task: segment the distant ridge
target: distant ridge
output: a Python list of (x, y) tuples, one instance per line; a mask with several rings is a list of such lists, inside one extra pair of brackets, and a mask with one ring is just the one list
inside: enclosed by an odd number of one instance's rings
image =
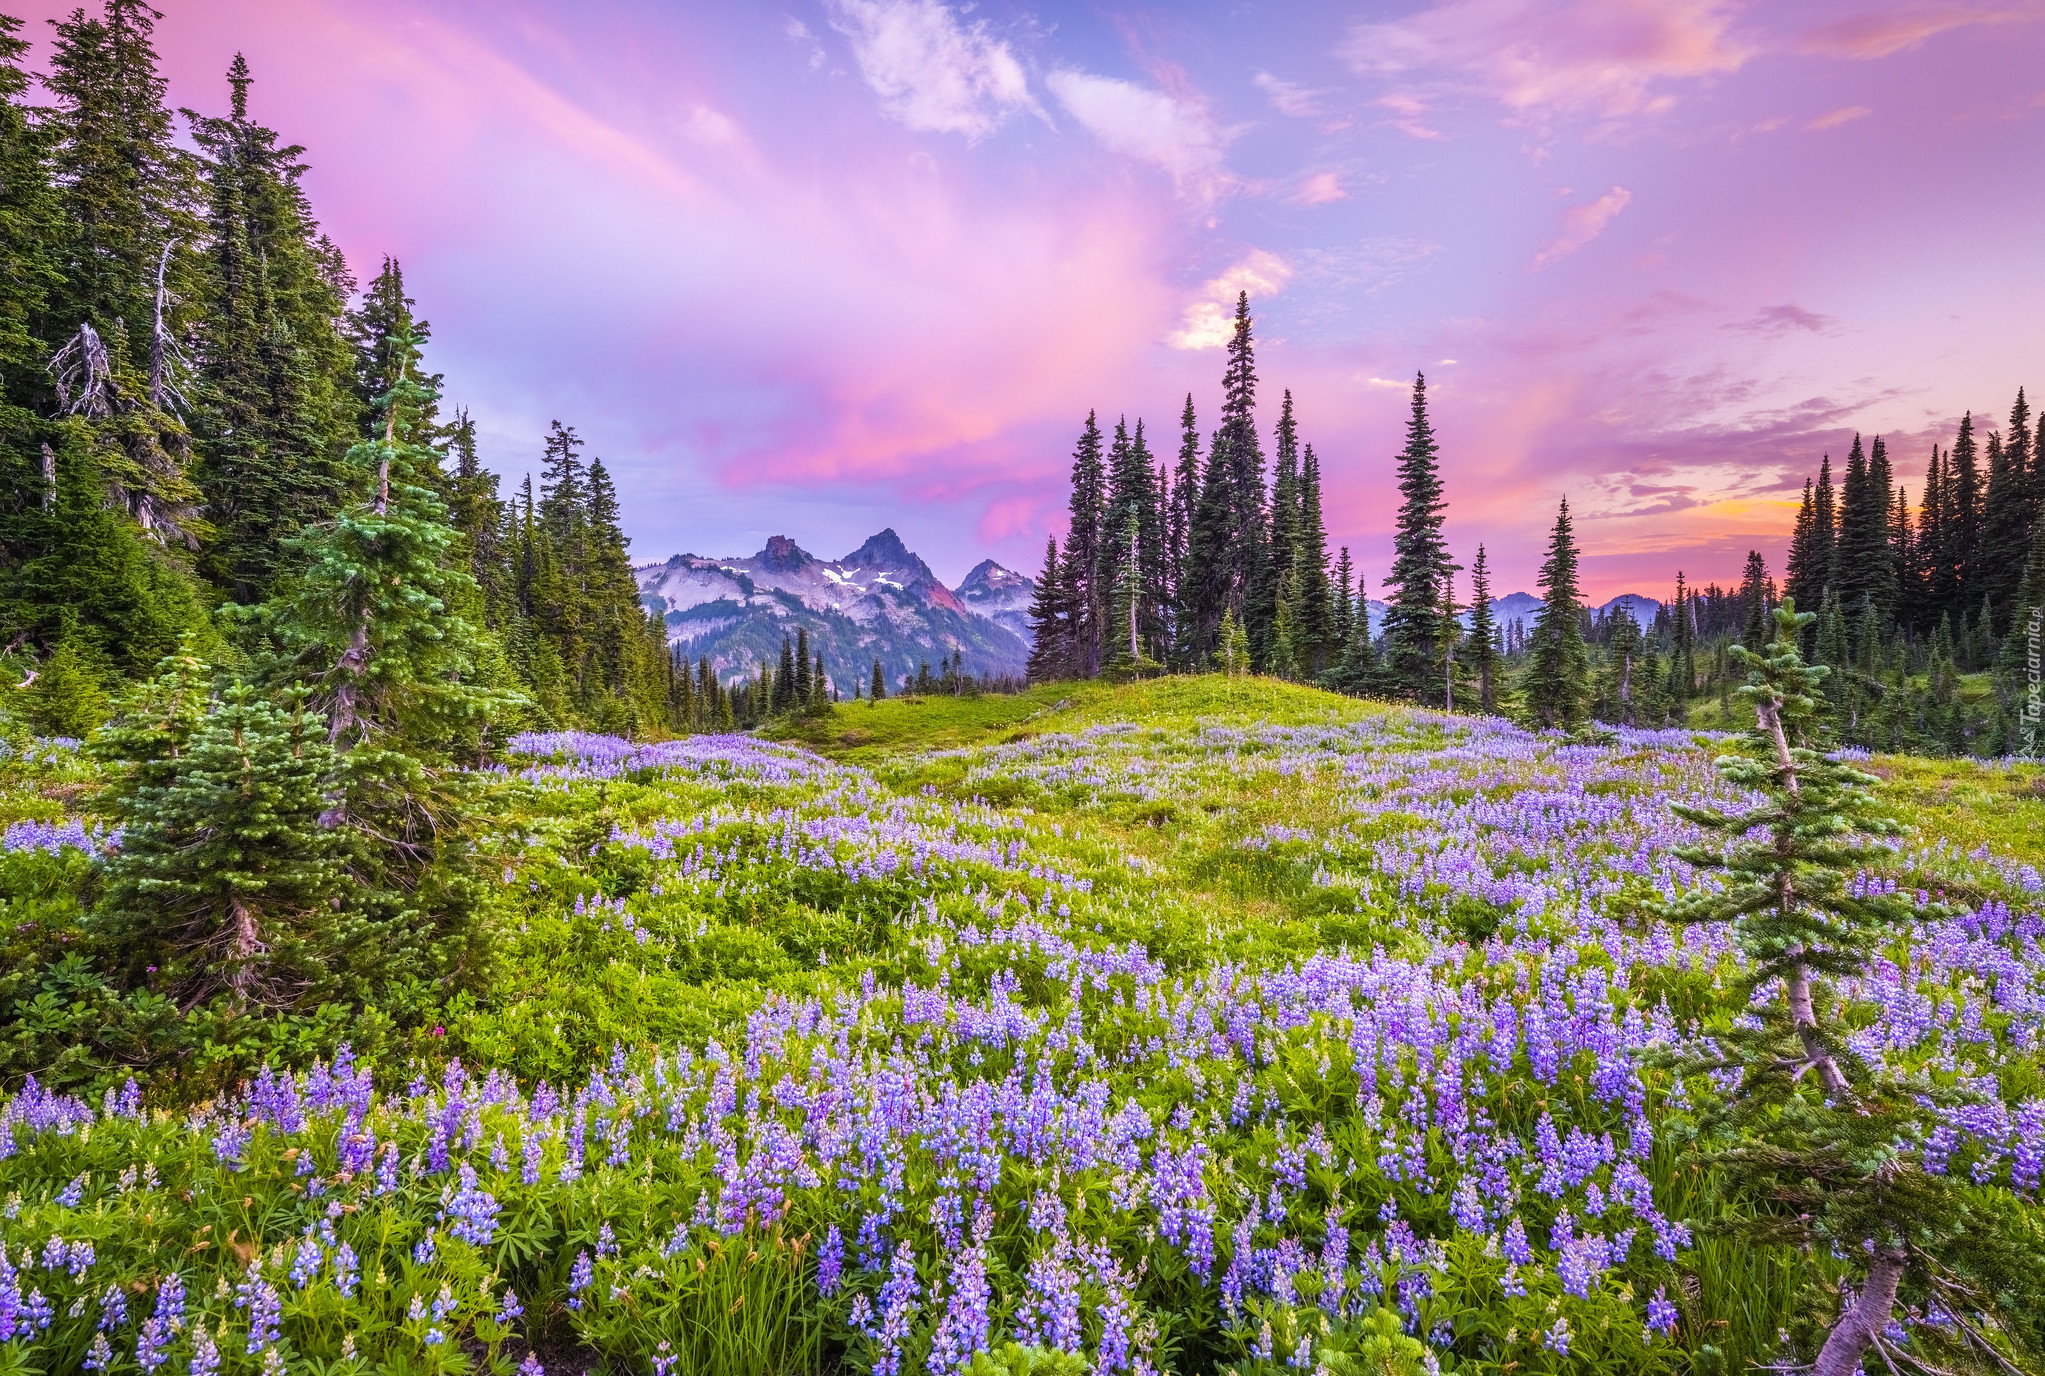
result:
[(805, 629), (828, 677), (843, 697), (850, 697), (855, 680), (864, 693), (874, 660), (879, 659), (892, 691), (920, 668), (960, 653), (967, 673), (1021, 676), (1029, 651), (1027, 610), (1036, 588), (1033, 580), (986, 559), (955, 589), (947, 588), (891, 527), (878, 532), (840, 560), (821, 560), (784, 535), (774, 535), (754, 556), (721, 558), (682, 554), (634, 569), (643, 605), (663, 617), (669, 643), (693, 661), (706, 656), (725, 682), (757, 672), (759, 664), (778, 661), (782, 639)]

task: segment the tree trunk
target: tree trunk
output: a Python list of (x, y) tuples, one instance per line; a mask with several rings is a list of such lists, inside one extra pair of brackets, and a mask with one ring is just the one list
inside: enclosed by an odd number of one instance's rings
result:
[(239, 995), (243, 994), (256, 974), (254, 962), (264, 949), (256, 913), (237, 897), (230, 900), (230, 914), (234, 924), (234, 934), (231, 950), (233, 965), (229, 978), (230, 987)]
[(1827, 1092), (1835, 1097), (1849, 1095), (1850, 1086), (1835, 1060), (1825, 1048), (1815, 1018), (1813, 996), (1807, 970), (1799, 963), (1786, 980), (1786, 996), (1799, 1041), (1809, 1064), (1816, 1070)]
[(1812, 1376), (1856, 1376), (1861, 1370), (1861, 1360), (1868, 1347), (1890, 1320), (1908, 1253), (1898, 1249), (1878, 1250), (1869, 1269), (1863, 1289), (1850, 1309), (1842, 1314), (1829, 1335), (1812, 1370)]

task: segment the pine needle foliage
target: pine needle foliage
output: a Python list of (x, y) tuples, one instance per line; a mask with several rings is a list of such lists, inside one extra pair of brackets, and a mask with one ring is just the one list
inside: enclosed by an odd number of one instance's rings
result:
[(1962, 1096), (1925, 1078), (1905, 1080), (1853, 1049), (1845, 983), (1866, 978), (1901, 939), (1950, 910), (1881, 877), (1895, 857), (1883, 841), (1903, 830), (1878, 801), (1875, 778), (1830, 754), (1825, 666), (1806, 664), (1797, 644), (1814, 618), (1788, 599), (1772, 614), (1773, 638), (1758, 650), (1734, 645), (1731, 656), (1749, 672), (1738, 696), (1755, 711), (1755, 723), (1716, 764), (1723, 780), (1757, 800), (1739, 810), (1674, 806), (1717, 842), (1683, 849), (1681, 858), (1721, 880), (1658, 907), (1674, 923), (1725, 927), (1742, 956), (1735, 990), (1747, 994), (1753, 1016), (1714, 1031), (1720, 1056), (1689, 1061), (1686, 1071), (1734, 1074), (1733, 1087), (1696, 1117), (1700, 1147), (1735, 1205), (1722, 1228), (1757, 1242), (1824, 1250), (1855, 1272), (1852, 1297), (1818, 1325), (1829, 1328), (1812, 1370), (1818, 1376), (1848, 1376), (1871, 1348), (1890, 1357), (1885, 1333), (1897, 1301), (1936, 1302), (1963, 1319), (1953, 1331), (1954, 1357), (1986, 1370), (2029, 1344), (2023, 1322), (2004, 1319), (2044, 1292), (2011, 1258), (2012, 1199), (1925, 1168), (1934, 1107)]

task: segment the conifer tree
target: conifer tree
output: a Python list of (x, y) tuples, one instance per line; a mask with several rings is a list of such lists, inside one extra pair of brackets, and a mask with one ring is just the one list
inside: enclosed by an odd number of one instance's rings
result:
[(364, 291), (360, 304), (345, 317), (344, 332), (354, 352), (354, 389), (358, 405), (360, 434), (373, 437), (389, 429), (384, 399), (402, 376), (425, 389), (420, 400), (406, 409), (403, 418), (407, 430), (396, 435), (399, 442), (430, 446), (436, 439), (438, 399), (443, 387), (442, 377), (424, 370), (423, 352), (432, 335), (430, 323), (418, 317), (415, 302), (408, 294), (400, 262), (387, 254), (379, 272)]
[(216, 535), (207, 555), (207, 570), (238, 602), (258, 602), (282, 571), (283, 543), (305, 523), (330, 517), (341, 500), (344, 478), (339, 461), (356, 430), (350, 351), (338, 328), (345, 306), (346, 272), (331, 244), (319, 237), (301, 186), (300, 146), (277, 147), (277, 135), (248, 118), (249, 70), (239, 53), (228, 73), (232, 112), (226, 120), (186, 112), (205, 157), (203, 167), (208, 199), (208, 242), (203, 263), (209, 298), (199, 334), (198, 371), (204, 386), (198, 429), (205, 457), (199, 475)]
[(1739, 595), (1744, 617), (1743, 644), (1761, 644), (1769, 632), (1773, 601), (1773, 588), (1764, 557), (1758, 550), (1750, 550), (1745, 566)]
[(1471, 617), (1462, 658), (1476, 681), (1478, 711), (1486, 714), (1496, 713), (1500, 654), (1497, 629), (1493, 616), (1486, 551), (1480, 543), (1472, 566)]
[(1330, 596), (1326, 528), (1323, 511), (1320, 466), (1311, 443), (1303, 447), (1300, 486), (1300, 511), (1294, 565), (1299, 571), (1299, 621), (1305, 631), (1302, 673), (1311, 680), (1327, 668), (1337, 641)]
[(1385, 581), (1388, 590), (1383, 673), (1387, 686), (1397, 695), (1420, 701), (1432, 700), (1436, 691), (1435, 668), (1446, 633), (1441, 614), (1446, 585), (1453, 569), (1441, 532), (1446, 508), (1438, 466), (1438, 450), (1427, 414), (1424, 374), (1415, 377), (1405, 448), (1398, 458), (1398, 484), (1402, 499), (1395, 526), (1393, 568)]
[(1253, 331), (1246, 293), (1239, 293), (1232, 335), (1227, 348), (1220, 422), (1209, 447), (1189, 543), (1194, 659), (1206, 661), (1219, 651), (1219, 630), (1224, 613), (1235, 611), (1234, 627), (1248, 635), (1253, 629), (1246, 619), (1255, 608), (1257, 588), (1265, 568), (1268, 531), (1264, 484), (1264, 457), (1254, 418), (1256, 386)]
[(122, 847), (106, 866), (106, 895), (94, 911), (94, 925), (126, 962), (128, 979), (168, 995), (186, 1010), (224, 992), (239, 1006), (293, 1008), (333, 992), (347, 965), (348, 928), (332, 901), (342, 895), (339, 837), (321, 824), (334, 763), (319, 719), (299, 705), (280, 711), (245, 684), (232, 685), (210, 712), (197, 714), (202, 669), (188, 653), (171, 662), (101, 747), (101, 754), (133, 772), (110, 792), (106, 805), (123, 827)]
[[(1871, 1347), (1881, 1349), (1899, 1298), (1973, 1317), (2013, 1300), (2015, 1317), (2041, 1302), (2036, 1270), (2016, 1263), (2014, 1199), (1926, 1170), (1921, 1144), (1955, 1094), (1924, 1079), (1907, 1079), (1853, 1052), (1843, 1007), (1835, 1012), (1823, 980), (1845, 985), (1868, 979), (1896, 940), (1949, 913), (1941, 903), (1919, 904), (1911, 887), (1879, 882), (1893, 855), (1879, 840), (1902, 830), (1877, 803), (1874, 778), (1830, 757), (1821, 666), (1807, 666), (1796, 648), (1807, 614), (1788, 600), (1774, 612), (1771, 642), (1733, 652), (1749, 674), (1740, 695), (1755, 710), (1756, 724), (1717, 767), (1730, 787), (1765, 801), (1736, 813), (1678, 804), (1678, 813), (1723, 840), (1682, 850), (1684, 860), (1725, 880), (1661, 907), (1673, 922), (1724, 927), (1744, 957), (1737, 980), (1753, 1017), (1713, 1034), (1722, 1054), (1693, 1061), (1684, 1069), (1740, 1072), (1699, 1117), (1704, 1156), (1733, 1197), (1720, 1226), (1747, 1240), (1829, 1253), (1857, 1273), (1852, 1299), (1836, 1316), (1814, 1366), (1814, 1376), (1851, 1376)], [(2004, 1333), (2037, 1332), (2028, 1317)]]
[(1696, 622), (1692, 595), (1686, 586), (1684, 574), (1680, 569), (1677, 573), (1675, 593), (1671, 605), (1671, 655), (1669, 669), (1669, 692), (1674, 710), (1679, 719), (1683, 716), (1686, 704), (1695, 690), (1695, 648)]
[(2008, 436), (1991, 436), (1989, 468), (1984, 498), (1981, 538), (1981, 592), (1994, 608), (1996, 634), (2000, 636), (2011, 623), (2017, 589), (2021, 581), (2036, 515), (2032, 508), (2031, 442), (2027, 401), (2021, 388), (2010, 415)]
[[(1293, 669), (1294, 651), (1303, 637), (1297, 607), (1285, 604), (1298, 596), (1298, 586), (1292, 575), (1298, 548), (1301, 513), (1299, 445), (1290, 389), (1282, 393), (1280, 416), (1274, 431), (1273, 471), (1265, 559), (1258, 578), (1253, 606), (1246, 620), (1250, 628), (1253, 658), (1290, 677), (1306, 668), (1304, 663)], [(1289, 623), (1282, 634), (1276, 624), (1282, 614)]]
[(65, 227), (60, 198), (53, 181), (51, 163), (57, 130), (49, 121), (32, 118), (22, 99), (30, 79), (19, 63), (29, 44), (17, 35), (23, 21), (0, 14), (0, 412), (8, 416), (0, 425), (0, 451), (27, 463), (35, 448), (29, 408), (48, 381), (37, 377), (49, 345), (41, 335), (49, 320), (50, 299), (65, 287), (59, 257)]
[(1357, 695), (1379, 691), (1379, 667), (1371, 632), (1366, 578), (1359, 576), (1352, 601), (1351, 632), (1334, 667), (1323, 676), (1324, 685), (1336, 691)]
[(1964, 414), (1956, 440), (1948, 455), (1941, 520), (1942, 542), (1939, 565), (1943, 591), (1933, 593), (1939, 597), (1939, 610), (1957, 618), (1968, 614), (1979, 599), (1984, 570), (1981, 565), (1981, 489), (1977, 445), (1970, 412)]
[(1659, 725), (1659, 720), (1643, 709), (1642, 697), (1652, 697), (1654, 665), (1638, 623), (1628, 607), (1622, 605), (1614, 608), (1604, 650), (1604, 680), (1602, 684), (1602, 720), (1625, 725)]
[(1191, 534), (1201, 491), (1200, 439), (1192, 395), (1188, 392), (1181, 418), (1181, 442), (1170, 488), (1166, 523), (1167, 573), (1172, 618), (1174, 663), (1182, 667), (1192, 662), (1190, 640), (1195, 619), (1190, 546)]
[(172, 314), (160, 334), (135, 340), (156, 319), (158, 269), (163, 266), (168, 302), (196, 305), (194, 253), (202, 232), (193, 210), (199, 200), (195, 159), (177, 146), (153, 41), (155, 11), (143, 0), (105, 0), (100, 16), (89, 16), (82, 8), (54, 24), (55, 43), (46, 84), (57, 99), (55, 160), (68, 230), (63, 250), (62, 281), (50, 301), (58, 338), (69, 336), (86, 324), (117, 347), (113, 367), (147, 373), (149, 357), (167, 340), (183, 335), (185, 321)]
[(1106, 645), (1106, 588), (1100, 581), (1109, 520), (1106, 508), (1106, 481), (1102, 437), (1094, 412), (1090, 412), (1073, 455), (1068, 535), (1063, 564), (1068, 639), (1070, 647), (1070, 672), (1079, 677), (1092, 677), (1101, 666)]
[(885, 699), (887, 695), (885, 680), (880, 660), (876, 658), (873, 662), (869, 697), (871, 702), (878, 702)]
[(1054, 681), (1071, 676), (1071, 653), (1068, 618), (1063, 595), (1066, 583), (1055, 536), (1048, 536), (1043, 572), (1035, 585), (1030, 613), (1032, 647), (1026, 670), (1029, 681), (1035, 683)]
[(1543, 728), (1573, 731), (1583, 724), (1589, 703), (1589, 658), (1581, 627), (1581, 596), (1578, 584), (1578, 556), (1566, 498), (1562, 500), (1538, 583), (1546, 596), (1529, 640), (1529, 662), (1524, 685), (1525, 706), (1535, 724)]
[(1329, 659), (1337, 661), (1345, 653), (1354, 631), (1355, 606), (1352, 597), (1352, 587), (1355, 574), (1348, 546), (1342, 546), (1335, 566), (1333, 596), (1330, 609), (1330, 635), (1327, 649)]

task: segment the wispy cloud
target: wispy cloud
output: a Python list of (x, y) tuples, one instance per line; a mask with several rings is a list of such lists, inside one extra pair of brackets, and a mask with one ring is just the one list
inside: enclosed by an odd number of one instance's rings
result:
[(1342, 187), (1339, 177), (1334, 172), (1324, 172), (1308, 176), (1292, 199), (1299, 204), (1311, 206), (1326, 204), (1348, 199), (1350, 193)]
[(1273, 108), (1287, 117), (1301, 119), (1319, 119), (1322, 115), (1321, 98), (1326, 92), (1304, 87), (1295, 83), (1277, 78), (1265, 71), (1258, 71), (1253, 78), (1253, 84), (1265, 92)]
[(1810, 121), (1802, 127), (1807, 131), (1823, 131), (1835, 128), (1862, 118), (1872, 113), (1871, 108), (1863, 105), (1853, 105), (1835, 109)]
[(1633, 194), (1625, 188), (1615, 187), (1594, 201), (1571, 208), (1565, 212), (1563, 234), (1537, 254), (1530, 266), (1530, 270), (1538, 271), (1575, 252), (1599, 236), (1614, 218), (1630, 203)]
[(1414, 95), (1404, 92), (1394, 92), (1378, 99), (1375, 103), (1380, 107), (1392, 112), (1395, 117), (1392, 122), (1394, 127), (1412, 137), (1431, 140), (1441, 139), (1442, 133), (1426, 125), (1423, 118), (1428, 108), (1427, 103)]
[(1233, 184), (1224, 167), (1226, 136), (1202, 107), (1193, 100), (1122, 80), (1068, 69), (1051, 72), (1045, 83), (1067, 111), (1105, 147), (1118, 154), (1154, 164), (1167, 172), (1181, 194), (1208, 201)]
[(1793, 303), (1762, 308), (1747, 319), (1727, 324), (1723, 328), (1756, 334), (1778, 334), (1793, 330), (1801, 330), (1817, 333), (1825, 333), (1833, 329), (1836, 324), (1832, 317), (1813, 312)]
[(1350, 31), (1340, 50), (1353, 69), (1368, 74), (1429, 77), (1488, 95), (1533, 122), (1564, 114), (1612, 118), (1660, 109), (1664, 99), (1651, 94), (1656, 84), (1670, 78), (1694, 78), (1735, 71), (1758, 49), (1752, 40), (1733, 31), (1734, 6), (1726, 0), (1444, 0), (1419, 13), (1389, 22), (1359, 24)]
[(1805, 52), (1864, 60), (1881, 58), (1912, 48), (1944, 32), (1973, 26), (2020, 23), (2045, 18), (2045, 7), (2036, 0), (2004, 0), (2000, 3), (1909, 5), (1876, 8), (1811, 28), (1798, 35), (1793, 46)]
[(1232, 337), (1234, 311), (1239, 293), (1248, 292), (1254, 300), (1278, 294), (1295, 275), (1292, 266), (1273, 253), (1255, 249), (1240, 262), (1202, 286), (1197, 300), (1185, 306), (1181, 327), (1167, 335), (1167, 343), (1175, 349), (1192, 350), (1221, 347)]
[(1024, 68), (1006, 43), (990, 36), (984, 21), (963, 24), (951, 8), (934, 0), (827, 0), (832, 25), (849, 40), (862, 76), (880, 98), (883, 110), (912, 131), (961, 133), (971, 140), (987, 135), (1015, 110), (1034, 108)]

